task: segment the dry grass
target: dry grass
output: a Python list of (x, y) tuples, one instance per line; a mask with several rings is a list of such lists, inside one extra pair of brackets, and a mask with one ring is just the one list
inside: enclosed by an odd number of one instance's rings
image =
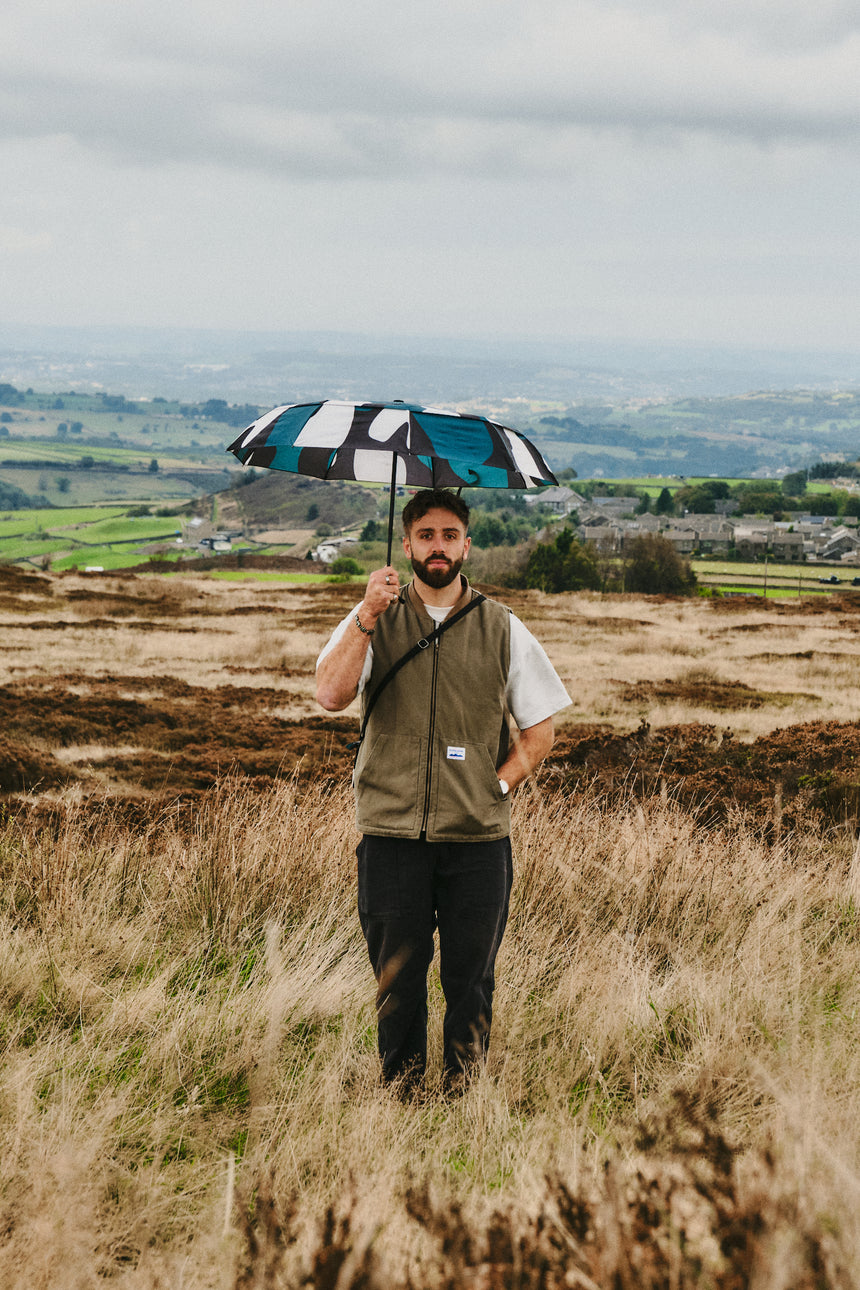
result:
[[(733, 731), (735, 738), (749, 740), (785, 725), (817, 719), (860, 720), (860, 616), (834, 599), (831, 610), (818, 603), (813, 616), (795, 602), (744, 605), (726, 613), (704, 599), (661, 603), (652, 598), (578, 593), (555, 596), (530, 591), (506, 597), (542, 641), (574, 698), (561, 722), (600, 722), (620, 730), (633, 728), (641, 718), (655, 726), (701, 720)], [(44, 596), (21, 596), (6, 610), (0, 603), (0, 684), (22, 676), (51, 676), (74, 670), (78, 678), (123, 675), (136, 682), (165, 673), (200, 688), (239, 681), (244, 685), (284, 687), (289, 677), (289, 718), (317, 713), (313, 695), (313, 671), (317, 653), (328, 632), (360, 594), (360, 587), (340, 586), (296, 589), (288, 584), (213, 581), (205, 578), (44, 578)], [(667, 683), (678, 686), (694, 670), (704, 670), (717, 680), (742, 683), (770, 698), (752, 707), (717, 712), (690, 693), (675, 697), (630, 698), (631, 687)]]
[[(614, 1287), (823, 1287), (860, 1285), (860, 1046), (857, 1041), (860, 853), (851, 830), (804, 823), (792, 832), (731, 810), (718, 827), (702, 828), (666, 793), (639, 801), (554, 791), (550, 772), (517, 793), (514, 815), (516, 877), (511, 919), (499, 962), (493, 1039), (487, 1071), (459, 1102), (442, 1097), (438, 1064), (443, 1001), (436, 971), (430, 977), (431, 1066), (426, 1100), (405, 1104), (377, 1086), (372, 982), (355, 910), (352, 808), (344, 783), (283, 777), (266, 791), (229, 776), (198, 797), (132, 811), (119, 795), (94, 803), (93, 786), (115, 787), (110, 755), (139, 751), (133, 737), (106, 730), (56, 740), (56, 760), (94, 768), (91, 780), (55, 790), (50, 814), (11, 796), (0, 810), (0, 987), (4, 1055), (0, 1104), (0, 1285), (75, 1290), (111, 1282), (131, 1290), (274, 1287)], [(809, 718), (860, 721), (856, 663), (860, 617), (845, 607), (714, 607), (703, 601), (661, 604), (644, 598), (518, 593), (511, 602), (545, 644), (575, 700), (565, 719), (631, 731), (642, 717), (653, 726), (699, 720), (744, 740)], [(264, 692), (272, 714), (290, 720), (313, 716), (312, 665), (319, 643), (355, 597), (353, 588), (53, 577), (0, 604), (0, 685), (34, 681), (33, 693), (79, 695), (82, 714), (101, 701), (100, 678), (118, 677), (118, 691), (163, 712), (201, 701), (159, 677), (205, 690), (207, 704), (230, 685)], [(714, 706), (724, 686), (735, 706)], [(166, 742), (157, 756), (185, 756)]]
[[(769, 1285), (833, 1285), (860, 1280), (860, 1048), (857, 1041), (860, 852), (846, 835), (789, 837), (772, 846), (739, 818), (722, 831), (699, 831), (670, 801), (606, 808), (528, 789), (516, 800), (517, 882), (510, 926), (500, 959), (495, 1030), (488, 1071), (461, 1101), (445, 1101), (434, 1065), (425, 1102), (405, 1105), (377, 1086), (371, 983), (354, 911), (351, 811), (346, 795), (284, 785), (262, 798), (248, 797), (240, 782), (224, 782), (190, 818), (178, 808), (144, 828), (130, 827), (106, 804), (100, 817), (71, 813), (53, 835), (7, 820), (0, 842), (4, 892), (0, 944), (4, 1039), (0, 1280), (8, 1286), (90, 1287), (106, 1276), (131, 1287), (297, 1285), (327, 1245), (353, 1260), (341, 1285), (691, 1285), (689, 1240), (710, 1272), (699, 1284), (741, 1285), (719, 1244), (733, 1223), (751, 1222)], [(566, 1237), (548, 1267), (583, 1269), (589, 1280), (491, 1280), (482, 1235), (503, 1210), (502, 1229), (538, 1245), (560, 1230), (579, 1243), (578, 1266)], [(676, 1280), (612, 1280), (619, 1256), (653, 1258), (663, 1242)], [(443, 1236), (460, 1214), (472, 1241), (454, 1280), (444, 1281)], [(588, 1240), (557, 1214), (568, 1193), (587, 1214)], [(812, 1249), (830, 1251), (825, 1279), (799, 1280)], [(438, 1052), (442, 1004), (437, 977), (431, 978), (431, 1031)], [(648, 1238), (637, 1226), (643, 1195), (656, 1209)], [(729, 1154), (710, 1161), (718, 1137)], [(334, 1226), (319, 1235), (329, 1205)]]

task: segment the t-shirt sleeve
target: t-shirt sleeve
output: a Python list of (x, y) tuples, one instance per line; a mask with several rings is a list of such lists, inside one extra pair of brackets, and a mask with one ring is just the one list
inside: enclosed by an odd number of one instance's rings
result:
[(555, 669), (542, 646), (521, 621), (511, 614), (511, 659), (507, 690), (507, 701), (517, 726), (522, 730), (537, 724), (569, 705), (572, 701)]
[[(321, 662), (342, 638), (354, 618), (361, 601), (341, 621), (334, 629), (329, 639), (317, 658), (316, 669), (318, 669)], [(367, 683), (371, 674), (373, 659), (372, 643), (369, 643), (362, 672), (359, 680), (357, 693), (361, 694)]]

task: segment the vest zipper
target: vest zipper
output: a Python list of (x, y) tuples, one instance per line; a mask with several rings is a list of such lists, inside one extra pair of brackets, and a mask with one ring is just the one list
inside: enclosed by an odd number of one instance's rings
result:
[(430, 713), (428, 732), (428, 755), (424, 806), (421, 827), (421, 833), (426, 835), (427, 824), (429, 819), (431, 782), (434, 756), (436, 703), (439, 650), (440, 642), (438, 638), (434, 642), (434, 651), (431, 690)]

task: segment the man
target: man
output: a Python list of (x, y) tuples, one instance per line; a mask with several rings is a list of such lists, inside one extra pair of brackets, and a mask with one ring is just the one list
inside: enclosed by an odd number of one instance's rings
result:
[[(495, 960), (506, 923), (511, 885), (510, 792), (546, 757), (554, 740), (553, 715), (571, 701), (541, 646), (507, 608), (474, 592), (460, 571), (469, 553), (469, 507), (452, 492), (425, 490), (414, 495), (403, 509), (403, 548), (412, 565), (414, 580), (402, 587), (393, 566), (371, 572), (362, 602), (337, 627), (317, 663), (317, 699), (328, 711), (342, 711), (360, 692), (365, 723), (353, 778), (361, 842), (357, 850), (359, 915), (377, 982), (378, 1037), (383, 1079), (412, 1090), (423, 1079), (427, 1054), (427, 972), (434, 953), (434, 929), (439, 929), (441, 982), (447, 1006), (442, 1037), (445, 1087), (455, 1090), (485, 1057), (490, 1035)], [(416, 646), (415, 653), (390, 677), (391, 668)], [(518, 727), (518, 737), (509, 741), (509, 713)]]

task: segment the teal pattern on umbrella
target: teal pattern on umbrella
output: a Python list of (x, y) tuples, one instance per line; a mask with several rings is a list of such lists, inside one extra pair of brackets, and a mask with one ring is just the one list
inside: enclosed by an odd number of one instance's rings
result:
[(306, 404), (284, 405), (262, 416), (244, 431), (228, 448), (243, 464), (293, 472), (322, 479), (349, 479), (370, 482), (388, 482), (392, 474), (392, 453), (396, 458), (396, 483), (419, 488), (473, 487), (526, 489), (558, 483), (539, 451), (519, 432), (483, 417), (404, 403), (354, 403), (326, 400)]

